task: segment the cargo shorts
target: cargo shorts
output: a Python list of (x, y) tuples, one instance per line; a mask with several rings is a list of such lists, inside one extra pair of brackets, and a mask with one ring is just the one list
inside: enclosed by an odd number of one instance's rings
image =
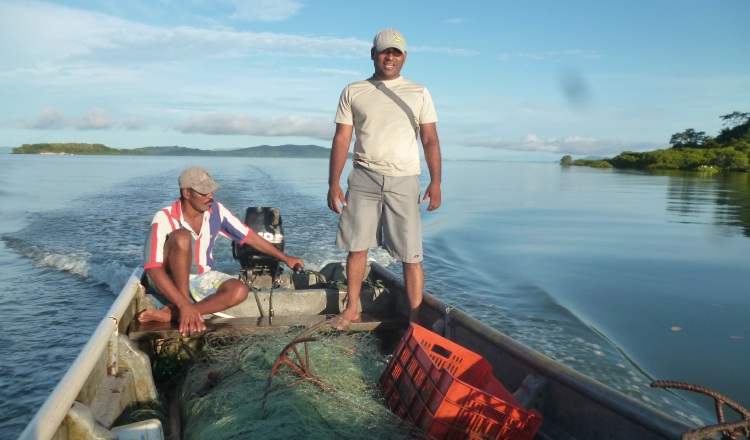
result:
[[(236, 277), (222, 272), (210, 270), (201, 274), (190, 274), (189, 279), (189, 286), (191, 303), (198, 302), (215, 293), (223, 282)], [(160, 308), (171, 302), (163, 293), (159, 291), (155, 283), (148, 277), (147, 276), (150, 289), (148, 290), (155, 308)]]
[(407, 263), (417, 263), (423, 260), (420, 202), (420, 188), (418, 176), (384, 176), (356, 165), (350, 173), (347, 180), (346, 203), (339, 220), (336, 245), (350, 252), (356, 252), (379, 246), (383, 247), (392, 257)]

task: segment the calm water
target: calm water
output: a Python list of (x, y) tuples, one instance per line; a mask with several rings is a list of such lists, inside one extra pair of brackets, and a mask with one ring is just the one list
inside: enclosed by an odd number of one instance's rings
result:
[[(653, 379), (685, 381), (713, 388), (750, 408), (750, 383), (745, 372), (750, 362), (750, 279), (746, 271), (750, 255), (750, 180), (748, 175), (710, 176), (676, 173), (652, 174), (583, 168), (562, 169), (556, 164), (446, 161), (444, 165), (443, 207), (424, 215), (426, 289), (433, 294), (560, 362), (674, 415), (697, 422), (711, 416), (712, 401), (693, 394), (668, 392), (647, 387)], [(224, 187), (215, 196), (238, 214), (249, 206), (277, 206), (282, 210), (288, 252), (303, 257), (312, 270), (346, 256), (333, 245), (337, 216), (326, 208), (327, 160), (287, 159), (85, 157), (1, 155), (0, 160), (0, 301), (4, 314), (0, 328), (0, 439), (17, 437), (75, 357), (132, 271), (140, 262), (144, 234), (154, 212), (177, 198), (176, 180), (180, 170), (189, 165), (204, 165)], [(223, 271), (236, 272), (228, 241), (216, 254)], [(370, 257), (386, 265), (394, 263), (383, 251), (375, 251)]]

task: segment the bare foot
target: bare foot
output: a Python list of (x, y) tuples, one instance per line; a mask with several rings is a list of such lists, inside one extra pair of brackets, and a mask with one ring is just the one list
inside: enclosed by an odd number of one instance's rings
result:
[(138, 314), (137, 320), (142, 323), (153, 322), (169, 322), (172, 320), (172, 316), (171, 309), (165, 306), (161, 309), (147, 309)]
[(358, 311), (351, 312), (345, 309), (334, 321), (333, 326), (333, 330), (339, 331), (344, 330), (353, 322), (359, 322), (360, 318), (360, 315)]

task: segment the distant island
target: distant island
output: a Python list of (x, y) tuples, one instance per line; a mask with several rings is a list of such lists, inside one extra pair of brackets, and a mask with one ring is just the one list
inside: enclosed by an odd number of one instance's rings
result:
[(721, 116), (725, 126), (716, 137), (707, 136), (704, 132), (697, 132), (691, 128), (679, 133), (673, 134), (670, 140), (671, 148), (645, 152), (634, 152), (626, 151), (611, 159), (583, 159), (573, 160), (570, 155), (563, 156), (559, 164), (563, 166), (586, 166), (600, 168), (610, 168), (656, 170), (688, 170), (708, 172), (731, 171), (750, 172), (750, 113), (735, 112)]
[(129, 149), (114, 149), (101, 144), (73, 143), (39, 143), (35, 144), (25, 144), (12, 150), (12, 154), (39, 154), (62, 155), (129, 155), (152, 156), (203, 156), (226, 157), (275, 157), (298, 158), (329, 158), (331, 149), (314, 145), (288, 145), (272, 146), (266, 145), (228, 150), (206, 150), (174, 146), (159, 146)]

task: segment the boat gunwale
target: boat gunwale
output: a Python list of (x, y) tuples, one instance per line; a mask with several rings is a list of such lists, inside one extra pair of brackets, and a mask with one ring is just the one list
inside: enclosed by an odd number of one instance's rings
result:
[(123, 317), (128, 311), (141, 285), (140, 281), (143, 271), (143, 267), (137, 267), (133, 272), (83, 348), (29, 423), (19, 437), (19, 440), (34, 439), (48, 439), (54, 436), (103, 353), (107, 348), (113, 335), (117, 335), (128, 323), (121, 322)]

